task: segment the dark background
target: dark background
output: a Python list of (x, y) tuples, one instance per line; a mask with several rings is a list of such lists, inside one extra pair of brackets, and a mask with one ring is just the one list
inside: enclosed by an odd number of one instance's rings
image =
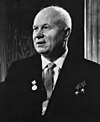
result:
[[(73, 41), (75, 41), (75, 45), (81, 45), (78, 47), (81, 47), (80, 49), (82, 48), (81, 46), (83, 45), (83, 19), (84, 13), (83, 15), (84, 9), (84, 7), (83, 0), (4, 0), (1, 5), (3, 14), (4, 21), (6, 21), (6, 24), (9, 25), (9, 24), (15, 28), (18, 28), (19, 31), (28, 30), (30, 32), (32, 32), (32, 23), (33, 19), (38, 11), (45, 7), (49, 5), (56, 5), (61, 6), (68, 10), (70, 13), (72, 17), (73, 21), (73, 31), (72, 35), (73, 37)], [(77, 42), (78, 40), (78, 44)]]
[[(80, 51), (83, 51), (83, 27), (83, 21), (84, 13), (83, 15), (84, 9), (84, 5), (83, 0), (2, 0), (1, 5), (1, 11), (3, 22), (2, 21), (3, 25), (5, 22), (6, 26), (10, 26), (9, 25), (14, 28), (18, 28), (19, 31), (25, 31), (25, 30), (30, 32), (31, 34), (32, 30), (32, 25), (33, 19), (38, 11), (45, 7), (49, 5), (56, 5), (61, 6), (68, 10), (70, 13), (72, 17), (73, 21), (73, 33), (72, 31), (73, 42), (74, 44), (72, 44), (77, 46), (75, 47), (79, 47), (74, 50), (77, 50), (79, 48)], [(75, 40), (75, 43), (74, 42)]]
[(84, 42), (84, 0), (0, 0), (0, 67), (1, 71), (0, 69), (1, 80), (3, 76), (4, 78), (6, 73), (6, 72), (11, 63), (15, 60), (18, 60), (30, 56), (34, 53), (34, 49), (32, 43), (32, 26), (33, 20), (38, 11), (39, 11), (43, 8), (50, 5), (55, 5), (60, 6), (66, 9), (70, 14), (72, 18), (73, 22), (73, 28), (71, 36), (69, 42), (69, 49), (75, 56), (76, 57), (84, 57), (83, 52), (84, 46), (83, 48)]

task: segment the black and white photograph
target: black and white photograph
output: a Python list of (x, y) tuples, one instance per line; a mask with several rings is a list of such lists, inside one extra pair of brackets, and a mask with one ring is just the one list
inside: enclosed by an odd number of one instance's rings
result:
[(100, 0), (0, 0), (0, 122), (100, 122)]

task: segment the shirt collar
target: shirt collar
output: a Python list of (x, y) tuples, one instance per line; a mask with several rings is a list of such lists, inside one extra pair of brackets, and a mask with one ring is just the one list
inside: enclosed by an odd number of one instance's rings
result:
[[(67, 49), (64, 54), (55, 61), (53, 62), (61, 69), (63, 64), (68, 52), (68, 49)], [(42, 65), (42, 69), (44, 69), (50, 62), (51, 64), (51, 62), (41, 55)]]
[(41, 55), (42, 65), (42, 69), (43, 69), (51, 62), (45, 58), (45, 57)]
[(63, 64), (68, 52), (68, 50), (66, 50), (66, 52), (54, 62), (61, 70)]

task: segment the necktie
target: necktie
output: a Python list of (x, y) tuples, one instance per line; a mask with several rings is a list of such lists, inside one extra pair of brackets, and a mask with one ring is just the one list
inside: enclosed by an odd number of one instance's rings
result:
[(53, 89), (53, 85), (54, 77), (53, 79), (54, 73), (54, 71), (53, 70), (56, 65), (57, 64), (51, 63), (49, 63), (45, 68), (43, 72), (43, 79), (44, 85), (46, 92), (47, 96), (46, 94), (47, 97), (45, 101), (43, 102), (42, 107), (42, 115), (44, 115), (46, 111), (48, 103), (52, 93)]
[(46, 72), (44, 74), (43, 78), (44, 84), (47, 94), (47, 99), (50, 99), (53, 89), (54, 73), (54, 70), (53, 70), (56, 65), (53, 63), (49, 63), (47, 66)]

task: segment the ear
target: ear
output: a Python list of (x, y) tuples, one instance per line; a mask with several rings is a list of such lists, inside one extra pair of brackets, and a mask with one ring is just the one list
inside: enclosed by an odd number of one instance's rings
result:
[(65, 31), (65, 39), (66, 41), (69, 37), (71, 32), (70, 28), (66, 27), (64, 31)]

